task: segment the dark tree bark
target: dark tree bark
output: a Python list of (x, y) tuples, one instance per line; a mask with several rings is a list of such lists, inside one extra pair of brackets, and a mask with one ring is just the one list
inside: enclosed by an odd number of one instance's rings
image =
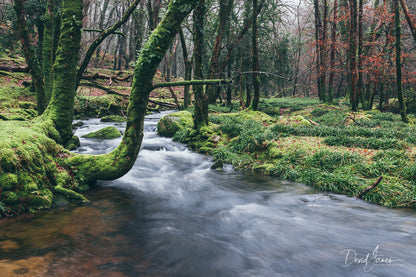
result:
[(29, 37), (29, 33), (26, 22), (26, 14), (24, 8), (24, 0), (14, 0), (14, 9), (16, 13), (17, 18), (17, 23), (22, 44), (24, 56), (28, 65), (33, 82), (37, 97), (37, 106), (38, 114), (42, 114), (46, 107), (47, 103), (45, 95), (44, 86), (44, 81), (41, 66), (35, 54), (31, 43)]
[(357, 69), (356, 62), (357, 40), (357, 0), (349, 0), (349, 4), (351, 19), (349, 34), (349, 63), (350, 79), (351, 77), (350, 84), (350, 101), (352, 111), (357, 111), (357, 91), (356, 93), (357, 85)]
[(416, 43), (416, 26), (414, 21), (412, 21), (409, 10), (407, 5), (406, 0), (400, 0), (401, 5), (407, 22), (409, 26), (413, 37)]
[(329, 77), (328, 94), (328, 102), (332, 102), (333, 98), (334, 85), (335, 65), (336, 42), (336, 34), (338, 15), (338, 1), (336, 0), (334, 1), (333, 18), (331, 29), (331, 44), (330, 65), (330, 73)]
[(400, 13), (399, 0), (394, 0), (395, 23), (395, 29), (396, 43), (395, 41), (396, 47), (396, 74), (397, 92), (398, 98), (401, 117), (403, 122), (408, 123), (409, 121), (406, 112), (406, 106), (404, 101), (402, 85), (402, 75), (401, 52), (401, 30)]
[(316, 45), (315, 49), (316, 53), (316, 60), (317, 80), (317, 84), (318, 94), (319, 100), (323, 101), (324, 100), (323, 89), (324, 84), (322, 84), (322, 77), (321, 56), (321, 43), (322, 25), (320, 17), (319, 6), (319, 0), (314, 0), (314, 11), (315, 33), (315, 37)]
[[(182, 29), (180, 29), (179, 31), (180, 41), (181, 39), (182, 52), (184, 61), (185, 71), (185, 81), (187, 81), (191, 79), (192, 69), (192, 62), (189, 58), (187, 49), (186, 42)], [(190, 93), (190, 87), (191, 86), (188, 85), (184, 86), (184, 108), (187, 109), (191, 102)]]
[[(219, 14), (219, 21), (217, 29), (217, 33), (210, 61), (209, 68), (209, 79), (214, 79), (219, 72), (219, 60), (220, 56), (221, 46), (225, 32), (226, 25), (232, 9), (234, 0), (219, 0), (220, 7)], [(212, 86), (207, 86), (206, 90), (208, 95), (208, 100), (210, 104), (214, 104), (218, 96), (215, 92), (215, 88)]]
[(252, 38), (252, 69), (253, 73), (252, 77), (253, 87), (253, 99), (250, 108), (253, 110), (257, 111), (258, 109), (260, 97), (260, 78), (258, 73), (256, 72), (259, 72), (259, 64), (258, 49), (257, 36), (258, 38), (257, 23), (258, 9), (257, 0), (253, 0), (253, 12), (252, 19), (253, 23)]
[(54, 61), (54, 50), (55, 16), (55, 0), (48, 0), (47, 5), (46, 12), (44, 18), (44, 28), (43, 36), (42, 59), (42, 71), (43, 71), (46, 102), (49, 103), (52, 94), (53, 86), (53, 75), (52, 68)]

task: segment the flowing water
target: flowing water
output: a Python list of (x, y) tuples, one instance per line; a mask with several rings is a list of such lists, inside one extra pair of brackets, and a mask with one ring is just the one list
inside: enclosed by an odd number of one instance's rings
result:
[[(226, 166), (222, 171), (211, 170), (211, 157), (190, 152), (185, 146), (156, 135), (156, 123), (160, 115), (147, 116), (142, 150), (134, 167), (126, 176), (114, 181), (100, 182), (97, 187), (86, 194), (92, 203), (80, 207), (72, 206), (49, 210), (0, 221), (0, 276), (306, 276), (416, 276), (416, 212), (409, 210), (392, 210), (376, 206), (345, 196), (322, 193), (304, 185), (263, 176), (244, 174)], [(82, 145), (78, 152), (89, 153), (105, 153), (114, 148), (120, 140), (105, 141), (90, 139), (81, 139)], [(123, 125), (90, 120), (76, 132), (78, 136), (113, 124), (123, 131)]]

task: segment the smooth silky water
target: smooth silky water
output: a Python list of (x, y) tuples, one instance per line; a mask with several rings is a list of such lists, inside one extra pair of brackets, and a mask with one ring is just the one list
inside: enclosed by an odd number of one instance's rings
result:
[[(284, 181), (275, 178), (236, 172), (228, 165), (222, 171), (210, 170), (212, 162), (209, 156), (192, 153), (186, 146), (156, 135), (156, 123), (163, 113), (147, 116), (145, 124), (145, 135), (141, 152), (133, 169), (125, 176), (115, 181), (99, 182), (97, 187), (86, 194), (92, 203), (82, 206), (72, 206), (38, 212), (34, 214), (0, 220), (0, 276), (306, 276), (416, 276), (416, 212), (411, 210), (393, 210), (369, 204), (346, 196), (323, 193), (301, 184)], [(81, 139), (82, 146), (75, 152), (99, 154), (110, 151), (119, 144), (120, 139), (112, 140)], [(124, 131), (124, 124), (101, 123), (96, 119), (90, 119), (75, 133), (79, 136), (112, 124)]]

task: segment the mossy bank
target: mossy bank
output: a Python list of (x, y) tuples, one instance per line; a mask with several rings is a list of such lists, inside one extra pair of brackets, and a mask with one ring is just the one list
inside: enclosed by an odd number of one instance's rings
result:
[(389, 113), (372, 112), (356, 114), (354, 120), (347, 110), (341, 107), (324, 105), (315, 103), (308, 108), (286, 112), (281, 117), (275, 113), (270, 115), (260, 112), (245, 110), (234, 113), (215, 113), (210, 115), (210, 124), (197, 131), (192, 129), (193, 125), (191, 113), (186, 112), (174, 113), (162, 118), (158, 125), (169, 130), (175, 130), (173, 140), (186, 143), (195, 151), (213, 155), (217, 169), (223, 163), (233, 164), (237, 169), (248, 170), (307, 184), (324, 191), (356, 196), (376, 182), (378, 178), (382, 177), (380, 184), (361, 197), (365, 200), (388, 207), (416, 207), (416, 179), (414, 126), (402, 125), (399, 117)]

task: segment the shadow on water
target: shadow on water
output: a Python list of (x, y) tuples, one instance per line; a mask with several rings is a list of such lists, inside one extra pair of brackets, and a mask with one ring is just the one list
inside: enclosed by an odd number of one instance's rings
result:
[[(72, 206), (9, 219), (0, 220), (0, 276), (416, 276), (416, 212), (409, 210), (390, 210), (340, 195), (320, 193), (306, 186), (269, 177), (235, 172), (230, 166), (221, 171), (210, 170), (211, 162), (209, 157), (190, 152), (185, 146), (157, 136), (155, 126), (160, 115), (147, 117), (145, 125), (146, 132), (141, 153), (133, 169), (125, 177), (109, 182), (100, 182), (98, 187), (87, 194), (92, 203), (81, 207)], [(105, 141), (81, 139), (82, 147), (76, 151), (86, 153), (104, 153), (114, 148), (120, 140)], [(90, 120), (76, 132), (79, 136), (111, 124), (100, 124), (98, 120)], [(124, 125), (116, 125), (122, 130)]]

